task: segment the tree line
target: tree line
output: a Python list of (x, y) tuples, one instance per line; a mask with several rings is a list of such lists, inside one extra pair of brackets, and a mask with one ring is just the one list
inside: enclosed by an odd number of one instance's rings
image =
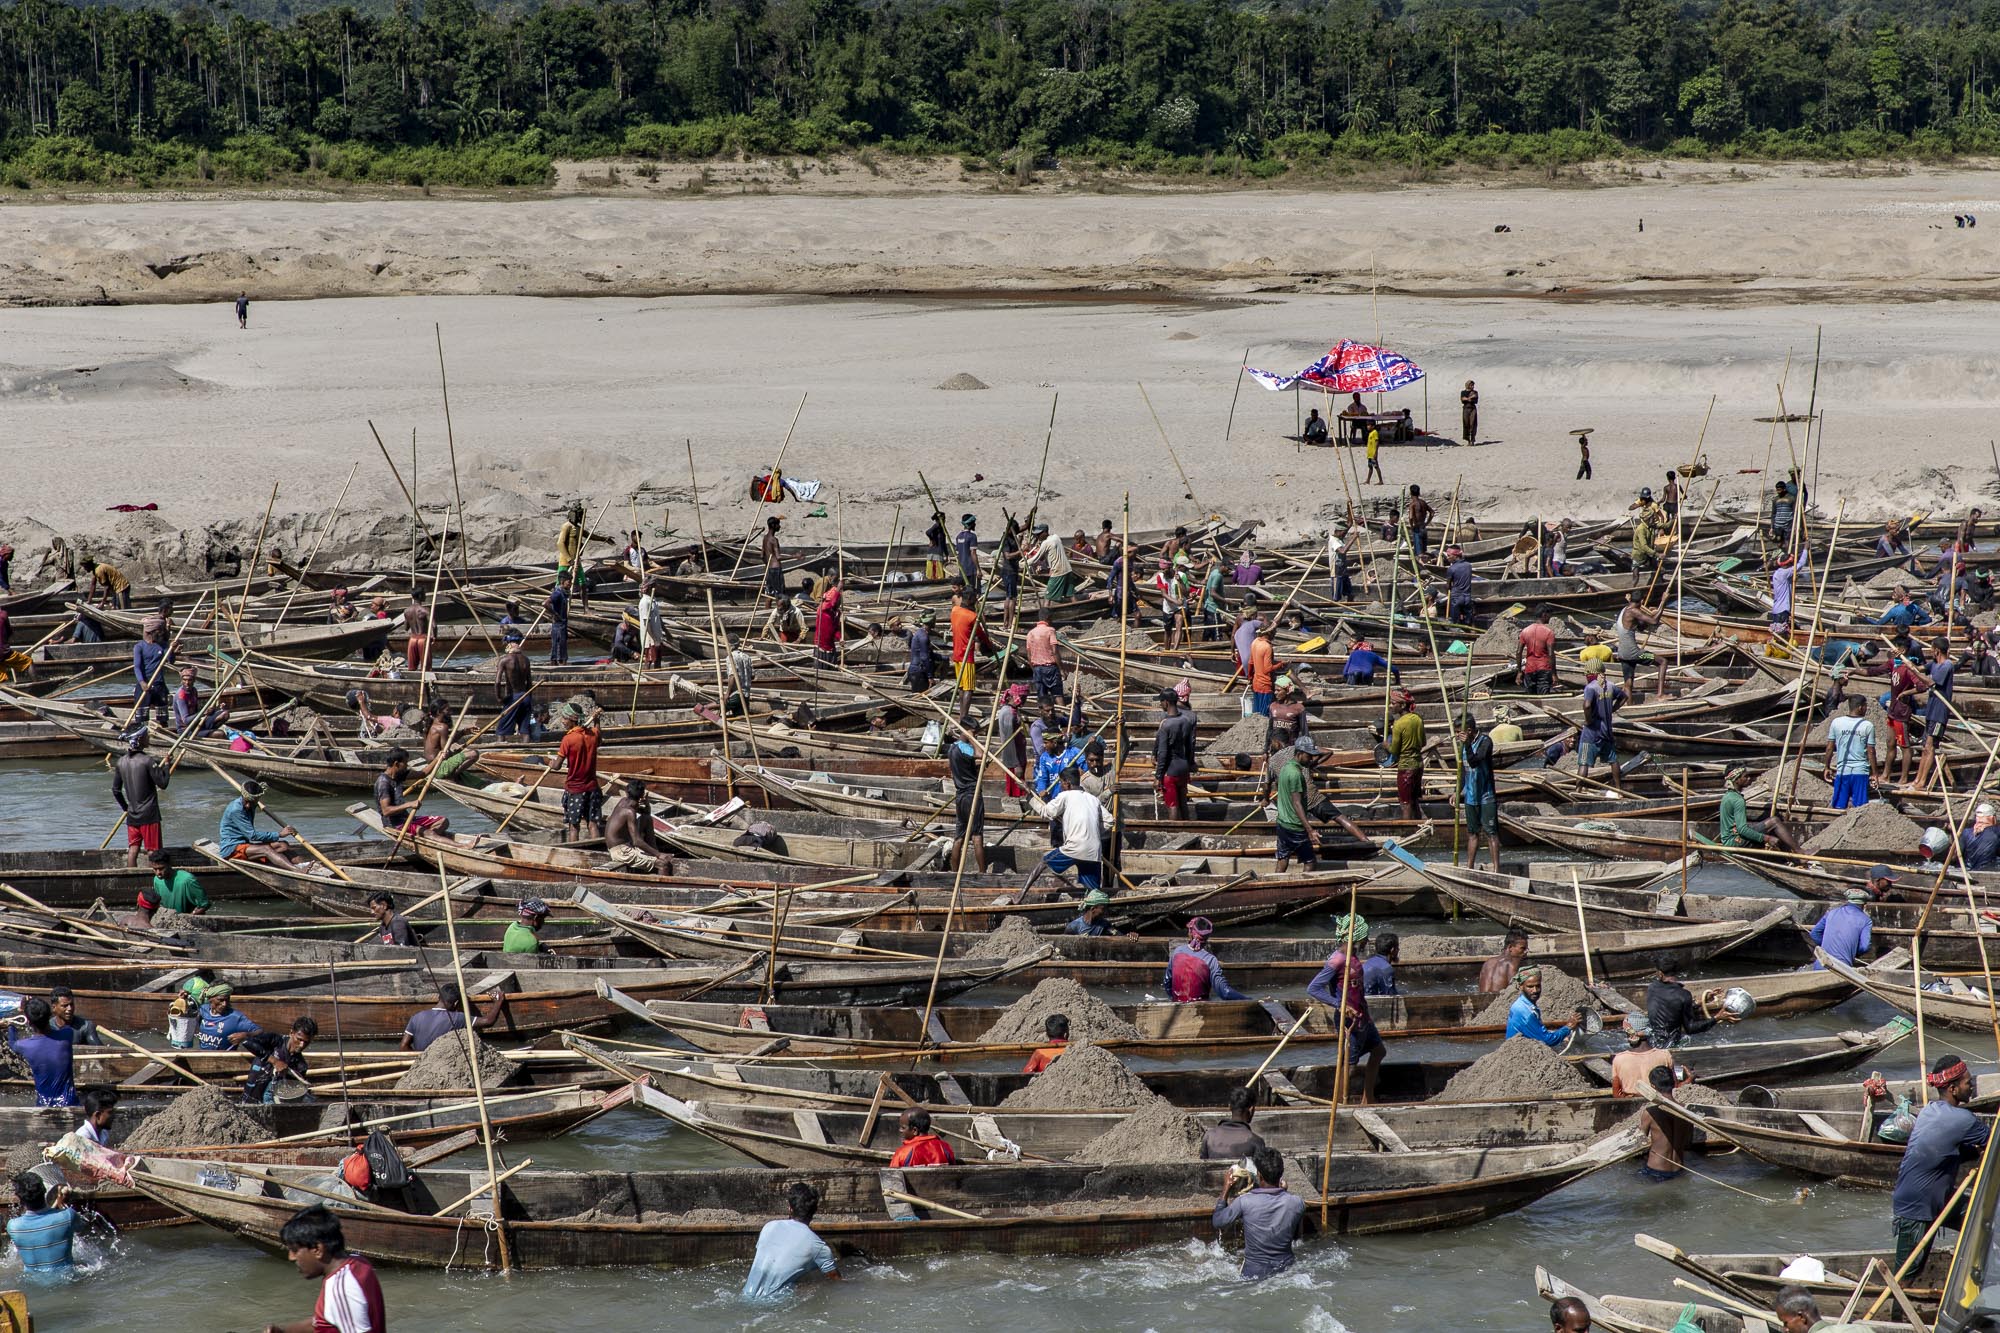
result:
[(598, 0), (499, 13), (456, 0), (370, 12), (343, 6), (272, 19), (223, 3), (167, 11), (21, 0), (0, 7), (0, 168), (11, 181), (89, 179), (105, 170), (257, 179), (292, 171), (533, 184), (556, 155), (698, 158), (733, 152), (815, 154), (846, 146), (960, 154), (999, 166), (1064, 154), (1170, 171), (1223, 161), (1261, 175), (1326, 163), (1565, 160), (1621, 152), (1841, 157), (1986, 151), (2000, 141), (1992, 74), (2000, 48), (2000, 2), (1969, 11), (1833, 12), (1791, 0), (1727, 0), (1699, 14), (1664, 0), (1546, 0), (1534, 9), (1433, 8), (1408, 12), (1377, 0), (1253, 6), (1206, 0)]

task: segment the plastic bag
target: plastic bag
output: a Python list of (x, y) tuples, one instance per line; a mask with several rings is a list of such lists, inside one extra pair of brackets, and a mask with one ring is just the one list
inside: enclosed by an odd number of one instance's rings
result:
[(1669, 1333), (1707, 1333), (1696, 1317), (1697, 1309), (1696, 1303), (1688, 1302), (1682, 1309), (1677, 1320)]

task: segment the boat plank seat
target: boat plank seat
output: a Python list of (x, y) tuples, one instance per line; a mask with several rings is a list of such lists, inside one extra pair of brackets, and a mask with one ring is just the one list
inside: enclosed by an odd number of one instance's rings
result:
[(740, 1083), (744, 1081), (741, 1073), (736, 1065), (724, 1063), (711, 1066), (711, 1073), (719, 1079)]
[(935, 1075), (936, 1085), (945, 1102), (954, 1106), (969, 1106), (973, 1104), (969, 1096), (953, 1075), (941, 1072)]
[(1851, 1137), (1843, 1133), (1821, 1116), (1810, 1111), (1799, 1111), (1799, 1120), (1814, 1132), (1822, 1137), (1835, 1142), (1849, 1142)]
[(830, 952), (838, 954), (847, 953), (853, 953), (857, 947), (861, 945), (865, 937), (861, 930), (847, 929), (840, 931)]
[(1353, 1119), (1375, 1143), (1385, 1150), (1395, 1153), (1409, 1153), (1411, 1149), (1378, 1113), (1365, 1107), (1355, 1107), (1352, 1111)]
[(136, 1085), (148, 1083), (166, 1071), (166, 1067), (157, 1061), (150, 1061), (120, 1081), (127, 1084)]
[(1276, 1000), (1264, 999), (1259, 1002), (1261, 1007), (1269, 1016), (1274, 1026), (1274, 1031), (1281, 1036), (1290, 1030), (1297, 1017)]
[(940, 1017), (937, 1012), (933, 1011), (927, 1015), (926, 1036), (929, 1041), (940, 1046), (952, 1044), (952, 1039), (942, 1023)]
[(1003, 1147), (1006, 1141), (995, 1119), (991, 1114), (982, 1113), (974, 1115), (971, 1119), (971, 1125), (975, 1141), (984, 1146), (997, 1149)]
[(883, 1192), (883, 1201), (885, 1210), (892, 1221), (905, 1222), (916, 1222), (921, 1220), (911, 1205), (902, 1200), (889, 1197), (890, 1192), (910, 1193), (903, 1171), (894, 1169), (885, 1169), (879, 1173), (880, 1186)]
[(179, 989), (180, 985), (189, 978), (197, 975), (199, 969), (192, 967), (171, 970), (134, 988), (135, 991), (143, 993), (171, 993)]
[(805, 1142), (818, 1146), (828, 1146), (828, 1141), (824, 1127), (816, 1111), (804, 1108), (793, 1111), (793, 1119), (801, 1137)]
[(1306, 1106), (1315, 1104), (1303, 1094), (1289, 1078), (1279, 1071), (1269, 1070), (1262, 1075), (1262, 1082), (1271, 1092), (1276, 1101), (1288, 1106)]
[(502, 991), (518, 991), (519, 985), (516, 972), (511, 969), (488, 972), (468, 984), (468, 993), (473, 995), (486, 994)]
[(432, 1164), (478, 1144), (480, 1140), (477, 1129), (467, 1129), (420, 1149), (410, 1150), (403, 1153), (406, 1165), (413, 1170)]

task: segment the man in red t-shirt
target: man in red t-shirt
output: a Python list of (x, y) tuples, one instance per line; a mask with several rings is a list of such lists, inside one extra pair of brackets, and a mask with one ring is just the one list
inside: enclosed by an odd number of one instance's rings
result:
[(929, 1112), (919, 1109), (908, 1112), (905, 1121), (903, 1143), (891, 1158), (890, 1169), (957, 1164), (956, 1155), (951, 1146), (931, 1131), (931, 1118)]
[(1521, 685), (1528, 693), (1546, 695), (1554, 690), (1554, 632), (1548, 623), (1551, 615), (1550, 608), (1545, 605), (1537, 610), (1534, 621), (1520, 631), (1518, 638), (1517, 671)]
[(372, 1265), (363, 1257), (347, 1253), (339, 1219), (324, 1206), (316, 1205), (294, 1215), (281, 1229), (280, 1239), (304, 1279), (321, 1281), (321, 1291), (310, 1318), (266, 1325), (263, 1333), (386, 1333), (386, 1306), (382, 1289)]
[(575, 841), (583, 837), (583, 825), (589, 824), (595, 837), (604, 837), (604, 815), (597, 780), (597, 757), (600, 736), (594, 724), (597, 713), (587, 721), (571, 710), (564, 713), (569, 726), (559, 746), (559, 756), (565, 772), (563, 803), (564, 836), (566, 841)]
[(958, 719), (962, 725), (968, 720), (976, 683), (976, 657), (973, 651), (975, 644), (981, 652), (990, 653), (994, 651), (993, 645), (981, 622), (979, 613), (975, 607), (976, 595), (969, 589), (961, 589), (953, 594), (953, 606), (950, 616), (954, 681), (958, 694)]

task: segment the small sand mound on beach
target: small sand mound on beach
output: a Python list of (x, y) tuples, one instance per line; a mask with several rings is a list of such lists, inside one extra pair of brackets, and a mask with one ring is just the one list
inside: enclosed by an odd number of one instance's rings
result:
[(967, 372), (958, 372), (937, 385), (937, 389), (949, 391), (969, 391), (990, 389), (989, 385)]

